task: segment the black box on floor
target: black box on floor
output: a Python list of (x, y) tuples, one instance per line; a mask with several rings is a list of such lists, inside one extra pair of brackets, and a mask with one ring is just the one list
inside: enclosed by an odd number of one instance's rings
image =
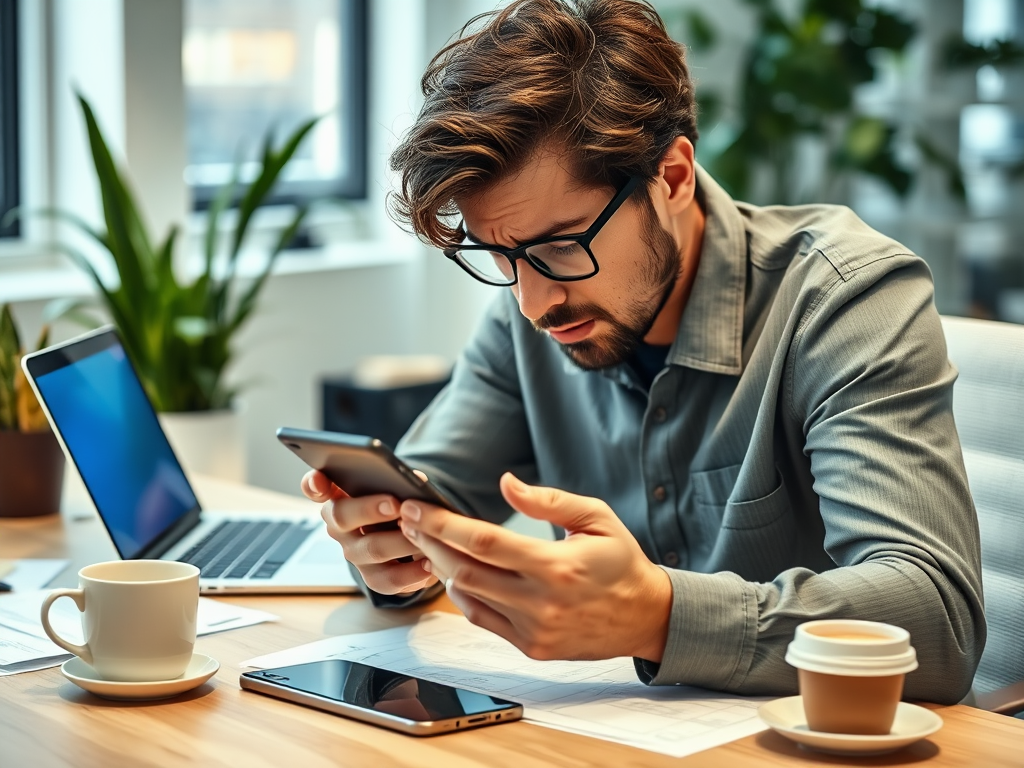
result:
[(376, 389), (356, 387), (346, 378), (323, 380), (322, 390), (323, 400), (322, 423), (325, 430), (365, 435), (377, 438), (393, 448), (423, 410), (447, 383), (448, 379), (407, 386)]

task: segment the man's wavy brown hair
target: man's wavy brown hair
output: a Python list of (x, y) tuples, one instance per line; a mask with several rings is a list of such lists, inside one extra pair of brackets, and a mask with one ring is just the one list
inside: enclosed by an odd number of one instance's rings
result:
[[(460, 241), (462, 234), (451, 222), (458, 212), (455, 199), (473, 194), (521, 169), (541, 146), (558, 147), (574, 176), (586, 187), (614, 186), (630, 174), (652, 179), (673, 140), (680, 135), (697, 142), (696, 105), (682, 46), (671, 40), (654, 8), (638, 0), (518, 0), (502, 10), (473, 18), (458, 38), (435, 55), (423, 77), (424, 105), (413, 127), (391, 157), (391, 168), (401, 174), (401, 190), (390, 197), (393, 216), (431, 244), (442, 248)], [(646, 186), (637, 189), (637, 200), (648, 200)]]

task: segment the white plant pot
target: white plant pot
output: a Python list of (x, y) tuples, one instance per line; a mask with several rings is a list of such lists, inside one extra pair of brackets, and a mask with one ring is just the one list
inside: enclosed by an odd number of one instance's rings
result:
[(165, 413), (158, 414), (158, 418), (179, 461), (188, 475), (197, 473), (237, 482), (246, 482), (246, 461), (243, 425), (240, 408), (212, 411)]

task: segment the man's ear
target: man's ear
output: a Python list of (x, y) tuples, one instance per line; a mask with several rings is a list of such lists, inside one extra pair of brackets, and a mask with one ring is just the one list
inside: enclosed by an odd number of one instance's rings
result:
[(684, 136), (677, 136), (669, 147), (659, 165), (659, 175), (656, 182), (670, 216), (678, 215), (687, 209), (694, 200), (696, 189), (696, 169), (693, 144)]

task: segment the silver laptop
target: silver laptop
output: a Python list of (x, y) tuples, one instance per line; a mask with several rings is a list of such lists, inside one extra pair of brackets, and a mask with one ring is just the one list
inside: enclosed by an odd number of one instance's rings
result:
[(352, 592), (357, 590), (338, 544), (330, 539), (314, 506), (307, 515), (288, 510), (280, 513), (203, 511), (172, 449), (114, 328), (107, 327), (24, 357), (22, 365), (67, 457), (76, 467), (120, 556), (125, 559), (157, 558), (190, 562), (201, 568), (200, 583), (203, 592), (262, 593)]

